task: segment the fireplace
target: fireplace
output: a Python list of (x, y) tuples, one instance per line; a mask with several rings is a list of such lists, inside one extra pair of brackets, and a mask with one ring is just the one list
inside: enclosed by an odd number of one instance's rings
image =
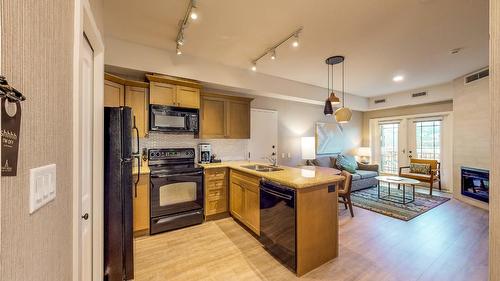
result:
[(489, 203), (489, 171), (487, 170), (465, 167), (461, 167), (461, 193), (466, 196), (485, 202)]

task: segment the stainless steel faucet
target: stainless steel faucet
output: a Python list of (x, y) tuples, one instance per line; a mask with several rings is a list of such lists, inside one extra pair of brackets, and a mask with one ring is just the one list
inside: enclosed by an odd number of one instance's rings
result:
[(270, 155), (272, 156), (267, 156), (263, 158), (267, 160), (271, 163), (271, 165), (275, 167), (279, 166), (277, 164), (277, 160), (276, 153), (274, 152)]

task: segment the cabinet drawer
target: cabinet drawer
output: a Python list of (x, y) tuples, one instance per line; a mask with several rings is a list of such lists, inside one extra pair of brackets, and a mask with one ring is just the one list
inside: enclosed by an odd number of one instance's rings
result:
[(227, 210), (227, 201), (225, 200), (209, 200), (207, 201), (206, 210), (206, 215), (211, 215), (220, 213), (228, 211)]
[(218, 180), (220, 181), (216, 181), (208, 182), (206, 184), (206, 188), (207, 190), (218, 189), (223, 189), (227, 186), (225, 181)]
[(223, 189), (215, 189), (207, 191), (207, 199), (209, 200), (213, 200), (226, 199), (226, 191)]
[(214, 181), (218, 181), (225, 180), (226, 174), (227, 174), (226, 169), (227, 168), (219, 168), (217, 169), (210, 169), (206, 170), (205, 175), (205, 180), (208, 182)]

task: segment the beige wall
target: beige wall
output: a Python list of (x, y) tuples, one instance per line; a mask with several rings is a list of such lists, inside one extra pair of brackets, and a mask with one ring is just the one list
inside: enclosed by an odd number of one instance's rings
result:
[(104, 0), (89, 0), (90, 6), (97, 26), (101, 33), (101, 36), (103, 36), (104, 30), (104, 20), (103, 16), (104, 10)]
[(459, 78), (454, 81), (454, 99), (453, 101), (454, 113), (453, 137), (454, 141), (453, 165), (454, 181), (454, 197), (484, 209), (488, 209), (488, 205), (479, 201), (461, 195), (461, 179), (460, 170), (461, 166), (466, 166), (476, 168), (481, 168), (491, 170), (491, 122), (489, 92), (489, 79), (483, 79), (464, 85), (463, 78)]
[[(13, 86), (23, 92), (27, 99), (22, 105), (22, 124), (20, 138), (20, 151), (17, 177), (1, 177), (1, 223), (2, 234), (0, 243), (1, 251), (1, 263), (0, 280), (35, 280), (40, 281), (71, 280), (72, 266), (72, 182), (71, 178), (72, 170), (72, 120), (71, 116), (72, 98), (73, 1), (59, 0), (31, 0), (27, 1), (11, 0), (2, 0), (2, 54), (2, 72)], [(51, 163), (57, 164), (57, 198), (29, 216), (29, 169)]]
[(453, 103), (450, 99), (450, 101), (446, 101), (426, 104), (407, 106), (400, 107), (388, 109), (369, 111), (363, 112), (362, 123), (362, 142), (363, 146), (369, 146), (369, 140), (370, 136), (369, 127), (369, 120), (371, 119), (397, 116), (412, 115), (433, 113), (440, 112), (448, 112), (453, 110)]
[[(316, 122), (336, 122), (333, 116), (328, 117), (324, 116), (322, 106), (308, 104), (262, 97), (256, 97), (252, 104), (252, 108), (256, 108), (274, 110), (278, 110), (278, 153), (280, 164), (294, 166), (304, 162), (301, 158), (301, 136), (315, 136), (315, 126)], [(351, 122), (342, 126), (344, 133), (344, 152), (352, 154), (356, 152), (356, 148), (360, 146), (362, 123), (362, 113), (358, 111), (353, 111), (353, 116)], [(281, 158), (281, 154), (291, 152), (291, 158)]]
[(490, 246), (489, 250), (490, 256), (489, 262), (490, 276), (489, 281), (500, 280), (500, 248), (500, 188), (500, 158), (500, 0), (490, 0), (490, 7), (490, 68), (491, 72), (490, 93), (490, 103), (492, 115), (492, 146), (493, 150), (492, 155), (492, 177), (490, 199), (490, 224), (489, 228), (490, 234)]

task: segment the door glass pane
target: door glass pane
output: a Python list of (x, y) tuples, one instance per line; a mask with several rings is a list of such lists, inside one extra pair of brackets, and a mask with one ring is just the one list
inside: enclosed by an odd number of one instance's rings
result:
[(196, 192), (197, 182), (180, 182), (182, 183), (177, 183), (161, 186), (159, 189), (160, 197), (159, 195), (160, 201), (160, 206), (165, 206), (179, 203), (195, 201), (196, 199)]
[(441, 141), (441, 121), (421, 121), (415, 123), (416, 133), (416, 158), (421, 159), (429, 159), (436, 160), (440, 161)]
[(381, 158), (381, 171), (387, 173), (397, 173), (398, 167), (398, 145), (399, 127), (399, 123), (392, 124), (380, 124), (380, 138)]

